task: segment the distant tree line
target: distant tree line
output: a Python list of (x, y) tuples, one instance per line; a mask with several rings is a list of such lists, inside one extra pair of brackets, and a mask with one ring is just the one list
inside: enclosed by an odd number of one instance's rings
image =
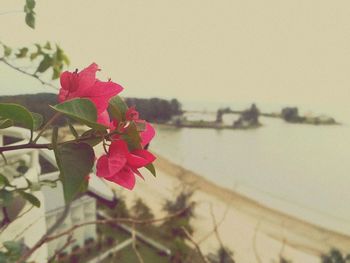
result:
[[(136, 98), (125, 98), (126, 102), (129, 106), (135, 106), (139, 112), (141, 118), (148, 121), (162, 123), (170, 120), (172, 116), (182, 114), (181, 104), (177, 99), (173, 99), (169, 100), (157, 98), (144, 99)], [(54, 112), (48, 105), (54, 105), (58, 103), (57, 95), (52, 93), (39, 93), (37, 94), (16, 95), (10, 96), (0, 96), (0, 103), (15, 103), (20, 104), (27, 108), (31, 111), (41, 114), (44, 118), (45, 123), (53, 116)], [(55, 124), (61, 126), (66, 125), (66, 120), (63, 118), (56, 120)]]
[(167, 99), (153, 98), (148, 99), (142, 98), (126, 98), (125, 100), (129, 107), (134, 105), (139, 112), (141, 118), (151, 122), (160, 122), (160, 123), (169, 121), (174, 116), (182, 114), (182, 110), (180, 102), (176, 99), (166, 100)]

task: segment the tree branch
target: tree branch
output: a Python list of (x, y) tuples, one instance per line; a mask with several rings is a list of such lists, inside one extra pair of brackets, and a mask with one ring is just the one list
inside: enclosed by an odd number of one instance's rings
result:
[(1, 57), (0, 60), (0, 62), (2, 62), (9, 67), (25, 75), (32, 77), (36, 79), (43, 85), (45, 85), (55, 89), (55, 90), (59, 89), (57, 87), (50, 83), (43, 80), (39, 78), (39, 76), (34, 73), (31, 73), (23, 70), (18, 67), (15, 66), (10, 63), (3, 57)]
[(253, 248), (256, 260), (258, 263), (262, 263), (262, 261), (259, 254), (257, 250), (256, 240), (257, 236), (257, 233), (259, 229), (260, 225), (261, 222), (259, 221), (255, 228), (254, 232), (253, 243)]
[(198, 244), (192, 237), (185, 227), (182, 227), (182, 229), (185, 234), (187, 238), (195, 247), (203, 262), (205, 263), (209, 263), (209, 262), (205, 257), (202, 252)]
[(138, 250), (136, 243), (135, 225), (134, 223), (132, 226), (132, 246), (133, 250), (135, 253), (138, 259), (139, 263), (144, 263), (144, 261), (141, 255)]
[(2, 153), (6, 151), (9, 151), (23, 149), (31, 149), (29, 148), (36, 149), (50, 149), (52, 148), (52, 144), (42, 144), (28, 143), (26, 144), (13, 145), (5, 146), (1, 146), (0, 149), (0, 153)]
[(73, 238), (72, 234), (70, 234), (67, 238), (67, 240), (65, 244), (59, 249), (55, 251), (54, 255), (48, 260), (48, 263), (53, 262), (55, 262), (56, 257), (70, 245), (76, 241)]
[(221, 238), (218, 230), (218, 226), (215, 215), (214, 214), (213, 207), (211, 203), (210, 206), (210, 212), (214, 226), (214, 232), (219, 243), (221, 248), (225, 251), (226, 255), (229, 256), (232, 261), (235, 262), (231, 255), (231, 253), (229, 253), (225, 247), (223, 242)]
[(17, 262), (17, 263), (21, 263), (26, 261), (33, 253), (45, 243), (48, 242), (49, 238), (49, 237), (63, 222), (67, 216), (70, 208), (70, 204), (67, 204), (65, 207), (63, 212), (59, 219), (47, 230), (46, 234), (41, 237), (40, 239), (32, 248), (25, 252), (23, 254)]

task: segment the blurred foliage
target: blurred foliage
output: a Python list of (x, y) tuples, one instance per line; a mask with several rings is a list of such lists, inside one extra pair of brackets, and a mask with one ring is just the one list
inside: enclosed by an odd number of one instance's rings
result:
[(179, 211), (183, 211), (180, 215), (164, 222), (160, 227), (161, 227), (164, 239), (172, 240), (170, 247), (172, 251), (171, 262), (176, 263), (189, 262), (187, 261), (193, 251), (186, 245), (187, 237), (183, 230), (185, 228), (191, 236), (193, 233), (193, 228), (190, 221), (194, 216), (194, 207), (193, 203), (191, 199), (194, 193), (193, 189), (183, 188), (181, 192), (177, 195), (175, 199), (166, 200), (163, 206), (163, 210), (169, 215), (171, 215)]
[(35, 14), (34, 9), (36, 5), (36, 4), (35, 0), (26, 0), (25, 7), (24, 5), (25, 20), (26, 24), (33, 29), (35, 28)]
[(343, 253), (336, 249), (332, 249), (328, 254), (324, 255), (321, 256), (321, 262), (324, 263), (350, 263), (350, 254), (344, 255)]
[(144, 201), (143, 202), (141, 198), (137, 198), (139, 199), (136, 199), (132, 207), (131, 208), (131, 212), (134, 218), (145, 220), (146, 219), (153, 219), (154, 217), (154, 215), (151, 210)]
[[(60, 75), (65, 66), (68, 66), (70, 63), (68, 57), (60, 46), (47, 41), (46, 43), (42, 44), (37, 43), (29, 47), (23, 47), (14, 49), (7, 45), (3, 43), (1, 43), (3, 55), (1, 59), (7, 62), (17, 60), (23, 63), (28, 63), (32, 67), (36, 68), (30, 72), (26, 70), (26, 73), (31, 75), (36, 78), (40, 78), (38, 76), (46, 72), (51, 68), (52, 70), (51, 77), (53, 80), (59, 78)], [(18, 69), (22, 70), (22, 67), (18, 67)]]
[(17, 261), (20, 257), (24, 249), (22, 242), (12, 241), (7, 241), (3, 243), (5, 250), (0, 252), (0, 263), (10, 263), (17, 262)]

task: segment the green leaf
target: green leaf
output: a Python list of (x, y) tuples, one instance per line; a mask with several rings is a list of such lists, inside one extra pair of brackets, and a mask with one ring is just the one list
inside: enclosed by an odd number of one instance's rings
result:
[(28, 48), (24, 47), (23, 49), (22, 47), (16, 55), (17, 58), (22, 58), (26, 57), (26, 56), (28, 52)]
[(134, 122), (130, 122), (130, 123), (125, 132), (122, 136), (122, 139), (126, 141), (130, 150), (139, 149), (141, 149), (142, 148), (141, 143), (141, 138), (136, 125)]
[(33, 60), (40, 54), (36, 52), (32, 53), (31, 52), (30, 59), (31, 60)]
[(39, 206), (41, 205), (39, 199), (32, 194), (22, 191), (18, 191), (18, 192), (22, 197), (33, 205), (37, 207), (41, 207)]
[(62, 59), (63, 61), (67, 66), (70, 65), (70, 61), (67, 55), (63, 53), (62, 55)]
[(8, 257), (7, 257), (6, 253), (2, 252), (0, 252), (0, 263), (7, 263), (8, 261)]
[(13, 198), (13, 197), (12, 193), (4, 189), (1, 189), (0, 192), (0, 206), (6, 206), (4, 207), (11, 205)]
[(85, 143), (66, 143), (56, 147), (54, 150), (55, 152), (57, 163), (59, 164), (60, 174), (60, 178), (62, 182), (64, 193), (65, 201), (68, 203), (72, 201), (82, 189), (86, 183), (86, 179), (87, 175), (91, 172), (95, 159), (95, 155), (92, 147)]
[(11, 186), (11, 185), (8, 179), (2, 174), (0, 174), (0, 188), (2, 188), (6, 186)]
[(34, 123), (33, 124), (33, 130), (37, 130), (42, 126), (43, 122), (43, 116), (37, 113), (31, 112), (33, 119)]
[(58, 79), (60, 77), (61, 69), (56, 66), (55, 67), (54, 65), (53, 70), (52, 80)]
[(78, 98), (80, 99), (75, 99), (66, 101), (62, 103), (51, 107), (55, 110), (66, 115), (71, 118), (84, 124), (91, 128), (98, 130), (105, 130), (108, 128), (98, 123), (97, 122), (97, 111), (92, 101), (88, 99), (84, 99)]
[(36, 71), (37, 72), (43, 73), (44, 72), (52, 65), (52, 58), (48, 55), (44, 55), (44, 57), (40, 63)]
[(1, 119), (0, 122), (0, 129), (3, 129), (13, 126), (13, 121), (10, 119)]
[(152, 163), (145, 166), (145, 168), (149, 171), (150, 171), (153, 176), (156, 177), (156, 171), (154, 166)]
[(20, 258), (23, 251), (23, 246), (21, 241), (7, 241), (3, 243), (3, 244), (7, 251), (5, 254), (6, 256), (6, 263), (17, 262), (19, 258)]
[(13, 50), (9, 47), (5, 45), (3, 45), (4, 51), (4, 57), (7, 57), (11, 55), (12, 51)]
[(36, 2), (35, 4), (35, 0), (26, 0), (26, 4), (27, 8), (31, 10), (34, 9)]
[(51, 50), (52, 49), (51, 46), (50, 42), (48, 40), (45, 45), (42, 47), (48, 50)]
[(114, 96), (114, 97), (110, 99), (109, 104), (109, 108), (108, 108), (113, 118), (115, 118), (118, 122), (125, 121), (125, 116), (128, 109), (128, 107), (126, 103), (118, 96)]
[(27, 13), (25, 17), (25, 21), (27, 25), (33, 29), (35, 28), (35, 17), (33, 12), (29, 12), (31, 13)]
[(19, 124), (31, 130), (33, 130), (34, 124), (33, 116), (32, 115), (26, 108), (22, 106), (17, 104), (7, 103), (0, 103), (0, 117), (5, 118), (3, 119), (8, 119), (12, 120), (15, 124)]

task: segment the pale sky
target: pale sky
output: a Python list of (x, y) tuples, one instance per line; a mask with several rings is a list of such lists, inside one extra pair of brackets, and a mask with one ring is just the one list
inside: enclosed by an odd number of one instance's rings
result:
[[(191, 100), (236, 101), (247, 101), (300, 104), (343, 105), (347, 110), (350, 98), (350, 1), (308, 0), (157, 0), (138, 1), (134, 0), (37, 0), (37, 28), (33, 31), (24, 24), (23, 14), (0, 15), (0, 40), (13, 45), (27, 45), (39, 41), (52, 40), (58, 42), (69, 55), (71, 60), (71, 69), (81, 68), (93, 62), (98, 63), (103, 70), (100, 76), (108, 76), (125, 87), (124, 96), (161, 97), (174, 97)], [(7, 70), (1, 65), (0, 70), (0, 94), (35, 92), (43, 90), (39, 83)], [(0, 12), (23, 9), (24, 0), (1, 0)]]

